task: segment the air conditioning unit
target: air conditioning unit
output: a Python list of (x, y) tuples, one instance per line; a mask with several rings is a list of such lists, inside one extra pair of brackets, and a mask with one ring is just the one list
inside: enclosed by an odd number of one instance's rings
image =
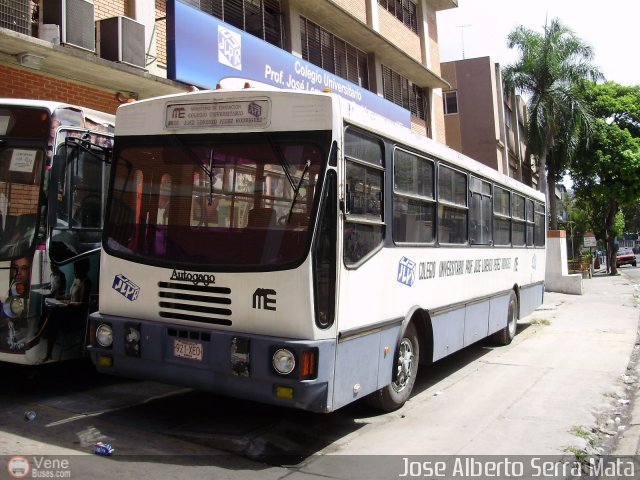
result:
[(144, 25), (128, 17), (118, 16), (97, 21), (96, 25), (97, 36), (99, 40), (99, 56), (104, 59), (127, 64), (141, 68), (145, 68), (145, 29)]
[(31, 0), (5, 0), (0, 7), (0, 28), (6, 28), (23, 34), (30, 35), (31, 31)]
[(90, 0), (47, 0), (42, 2), (42, 23), (47, 24), (55, 24), (60, 26), (60, 43), (77, 47), (94, 52), (95, 52), (95, 38), (94, 5)]

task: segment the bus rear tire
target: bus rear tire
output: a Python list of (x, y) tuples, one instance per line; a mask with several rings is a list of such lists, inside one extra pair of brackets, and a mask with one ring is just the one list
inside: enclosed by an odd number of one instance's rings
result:
[(410, 397), (415, 381), (417, 373), (420, 354), (418, 336), (414, 325), (411, 322), (407, 327), (399, 343), (398, 348), (396, 353), (397, 359), (395, 366), (396, 370), (396, 376), (393, 382), (366, 397), (367, 404), (376, 409), (386, 412), (394, 411), (402, 407)]
[(507, 345), (511, 343), (516, 334), (518, 315), (518, 303), (516, 295), (514, 291), (511, 291), (509, 297), (507, 319), (507, 326), (493, 334), (491, 338), (499, 345)]

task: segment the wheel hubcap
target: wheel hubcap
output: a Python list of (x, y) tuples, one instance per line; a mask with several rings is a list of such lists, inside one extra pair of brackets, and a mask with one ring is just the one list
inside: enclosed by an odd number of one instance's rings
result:
[(411, 378), (412, 374), (413, 356), (414, 358), (412, 342), (407, 338), (403, 338), (400, 344), (398, 357), (396, 381), (393, 383), (393, 387), (396, 392), (399, 392), (405, 389)]

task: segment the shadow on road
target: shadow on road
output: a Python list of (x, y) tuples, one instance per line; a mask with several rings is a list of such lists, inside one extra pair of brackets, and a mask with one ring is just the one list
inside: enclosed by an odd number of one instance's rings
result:
[[(154, 463), (182, 465), (213, 464), (224, 466), (238, 455), (252, 462), (278, 466), (297, 465), (369, 424), (386, 421), (385, 415), (402, 415), (402, 410), (385, 414), (374, 410), (360, 400), (330, 414), (322, 414), (278, 407), (150, 382), (142, 382), (99, 374), (89, 362), (80, 361), (34, 367), (0, 366), (3, 378), (0, 388), (3, 399), (0, 405), (14, 419), (2, 426), (3, 430), (40, 441), (87, 451), (87, 445), (78, 440), (78, 429), (97, 428), (115, 438), (128, 434), (132, 446), (139, 442), (160, 445), (159, 451), (164, 451), (174, 443), (179, 444), (175, 455), (163, 455), (148, 457)], [(453, 373), (488, 354), (496, 345), (482, 341), (429, 366), (421, 365), (414, 389), (414, 396), (430, 388)], [(145, 455), (128, 455), (122, 443), (114, 460), (144, 462)], [(67, 430), (47, 428), (74, 416), (87, 415)], [(33, 409), (39, 412), (38, 422), (24, 422), (23, 411)], [(184, 446), (192, 445), (191, 450), (206, 453), (194, 457), (183, 453), (191, 451)], [(527, 328), (527, 324), (519, 324), (519, 331)], [(221, 455), (207, 455), (206, 452), (221, 452)]]

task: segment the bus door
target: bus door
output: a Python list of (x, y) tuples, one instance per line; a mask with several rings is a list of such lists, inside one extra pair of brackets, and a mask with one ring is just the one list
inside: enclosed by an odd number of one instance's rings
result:
[(111, 157), (112, 147), (112, 135), (103, 133), (93, 133), (79, 128), (64, 128), (57, 133), (65, 138), (59, 143), (53, 158), (49, 188), (49, 214), (50, 236), (48, 244), (48, 255), (52, 273), (51, 278), (62, 284), (66, 294), (70, 294), (70, 289), (79, 272), (88, 277), (84, 280), (88, 291), (85, 310), (67, 326), (67, 330), (76, 330), (76, 335), (84, 335), (86, 327), (86, 315), (97, 308), (99, 271), (99, 256)]

